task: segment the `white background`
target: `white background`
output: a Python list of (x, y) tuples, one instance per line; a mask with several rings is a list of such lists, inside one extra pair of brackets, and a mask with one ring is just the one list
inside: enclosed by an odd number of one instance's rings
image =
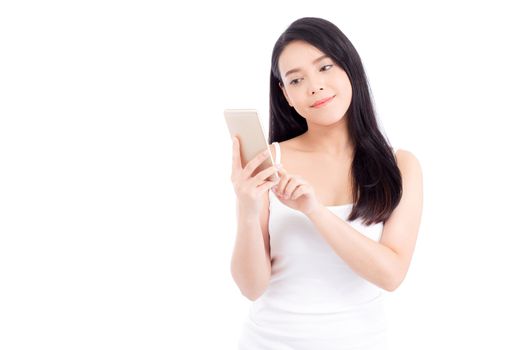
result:
[(367, 2), (303, 1), (279, 2), (194, 2), (176, 5), (174, 1), (3, 1), (0, 6), (0, 349), (234, 349), (250, 302), (241, 295), (230, 274), (230, 260), (236, 232), (235, 197), (230, 181), (231, 143), (222, 115), (223, 108), (257, 108), (267, 128), (270, 55), (275, 40), (293, 20), (305, 16), (324, 17), (344, 30), (359, 52), (368, 75), (380, 122), (394, 146), (412, 152), (421, 162), (424, 178), (424, 215), (409, 274), (399, 289), (386, 295), (392, 349), (523, 349), (524, 284), (523, 169), (524, 68), (523, 17), (516, 1)]

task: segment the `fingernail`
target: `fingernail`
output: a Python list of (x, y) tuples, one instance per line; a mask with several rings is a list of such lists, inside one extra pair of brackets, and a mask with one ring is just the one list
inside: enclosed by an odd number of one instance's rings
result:
[(280, 164), (276, 164), (277, 170), (280, 170), (282, 168), (282, 164), (278, 163)]

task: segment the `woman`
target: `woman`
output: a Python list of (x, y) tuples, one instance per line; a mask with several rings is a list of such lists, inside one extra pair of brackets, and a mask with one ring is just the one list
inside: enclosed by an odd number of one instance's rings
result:
[[(269, 154), (262, 153), (242, 167), (238, 139), (233, 139), (232, 180), (237, 197), (238, 230), (232, 260), (232, 276), (243, 294), (254, 302), (243, 328), (239, 343), (240, 349), (387, 349), (387, 327), (383, 304), (383, 291), (395, 291), (406, 275), (414, 249), (422, 211), (422, 177), (420, 164), (413, 154), (405, 150), (394, 151), (379, 130), (371, 100), (366, 76), (359, 55), (349, 40), (334, 24), (319, 18), (302, 18), (292, 23), (278, 39), (273, 49), (270, 82), (270, 124), (269, 140), (273, 157), (280, 166), (270, 167), (254, 175), (255, 170)], [(265, 179), (277, 169), (280, 178), (274, 182)]]

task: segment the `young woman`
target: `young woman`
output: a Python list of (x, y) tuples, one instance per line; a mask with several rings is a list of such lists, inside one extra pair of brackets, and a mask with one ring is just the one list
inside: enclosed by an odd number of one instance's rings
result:
[[(393, 291), (401, 284), (408, 270), (414, 249), (422, 212), (422, 171), (417, 159), (410, 151), (393, 149), (379, 130), (369, 92), (368, 82), (359, 56), (351, 42), (334, 24), (319, 18), (302, 18), (292, 23), (278, 39), (273, 49), (270, 82), (270, 125), (269, 139), (272, 155), (280, 167), (271, 167), (254, 174), (255, 170), (269, 154), (262, 153), (242, 167), (238, 139), (233, 139), (232, 181), (237, 197), (238, 230), (231, 265), (233, 277), (244, 296), (254, 301), (242, 331), (239, 343), (240, 349), (254, 350), (263, 349), (387, 349), (387, 325), (383, 305), (383, 291)], [(275, 182), (266, 180), (277, 168), (280, 179)]]

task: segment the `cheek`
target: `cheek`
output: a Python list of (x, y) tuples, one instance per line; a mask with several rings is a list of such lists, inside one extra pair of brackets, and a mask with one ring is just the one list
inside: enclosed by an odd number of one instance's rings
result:
[(288, 97), (290, 101), (291, 102), (295, 105), (301, 105), (304, 101), (304, 96), (297, 90), (299, 89), (294, 89), (296, 90), (290, 91), (288, 93)]
[(352, 92), (352, 88), (350, 80), (345, 71), (341, 69), (340, 68), (337, 72), (337, 77), (336, 79), (339, 91), (343, 92), (346, 94), (351, 94)]
[(290, 102), (294, 101), (296, 96), (295, 92), (291, 89), (286, 89), (286, 94), (287, 98)]
[(349, 81), (343, 81), (343, 82), (340, 87), (341, 90), (344, 94), (350, 101), (353, 95), (352, 87)]
[(338, 108), (345, 111), (348, 109), (351, 103), (353, 95), (352, 90), (352, 88), (349, 82), (346, 82), (342, 81), (337, 87), (340, 99), (339, 98)]

